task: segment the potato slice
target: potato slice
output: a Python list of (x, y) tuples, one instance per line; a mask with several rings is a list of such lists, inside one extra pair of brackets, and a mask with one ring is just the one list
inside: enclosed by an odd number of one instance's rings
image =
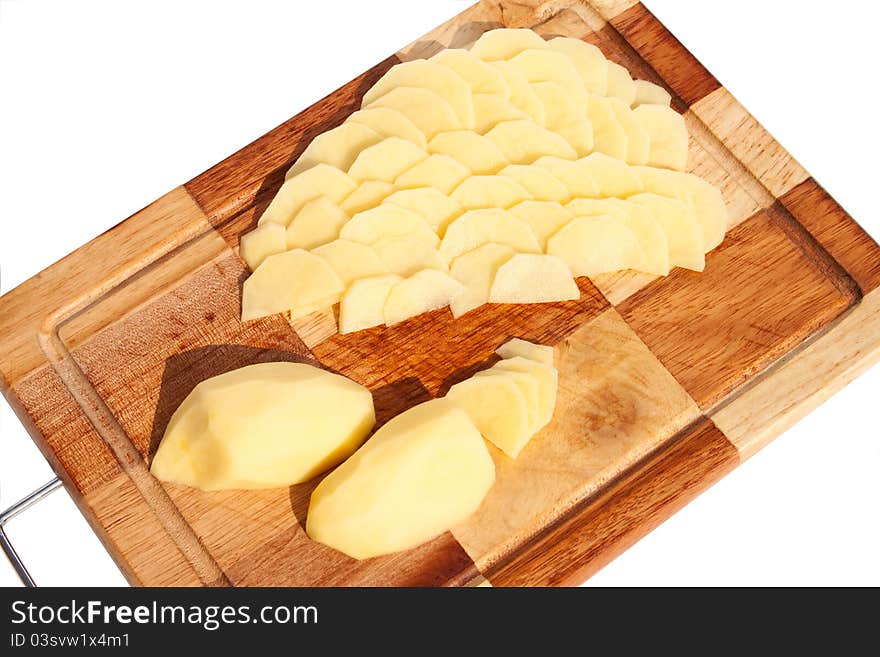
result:
[(382, 141), (382, 135), (368, 127), (358, 123), (350, 123), (346, 122), (332, 129), (317, 135), (310, 143), (287, 173), (285, 178), (289, 178), (318, 164), (325, 163), (342, 170), (348, 170), (361, 151), (370, 146)]
[(606, 96), (619, 99), (628, 107), (632, 105), (636, 98), (637, 90), (633, 80), (628, 70), (624, 67), (609, 60), (608, 65)]
[(425, 269), (395, 284), (389, 295), (384, 308), (385, 325), (390, 326), (423, 313), (447, 306), (462, 290), (462, 285), (447, 273), (434, 269)]
[[(432, 56), (429, 61), (447, 67), (464, 79), (469, 86), (472, 93), (481, 93), (496, 94), (507, 100), (510, 96), (510, 91), (502, 74), (471, 52), (464, 49), (447, 48)], [(469, 124), (463, 124), (463, 127), (473, 127), (473, 121)]]
[(597, 185), (601, 197), (625, 197), (640, 193), (644, 189), (640, 177), (623, 161), (609, 156), (603, 153), (597, 152), (577, 161), (578, 170), (580, 175), (589, 175)]
[[(538, 382), (535, 377), (528, 373), (520, 372), (509, 369), (508, 370), (494, 367), (474, 373), (474, 378), (481, 377), (503, 377), (512, 380), (522, 393), (526, 406), (529, 440), (539, 429), (539, 389)], [(518, 449), (516, 454), (511, 454), (514, 458), (518, 453)]]
[(426, 159), (420, 162), (410, 169), (402, 173), (395, 181), (395, 187), (402, 189), (432, 187), (445, 194), (449, 194), (471, 173), (469, 169), (455, 159), (445, 155), (431, 155)]
[(568, 189), (562, 182), (546, 169), (530, 165), (509, 165), (500, 171), (499, 175), (510, 177), (524, 187), (536, 200), (564, 202), (570, 198)]
[(573, 161), (556, 157), (542, 157), (535, 162), (534, 166), (545, 169), (564, 184), (568, 190), (570, 197), (598, 197), (600, 193), (598, 183), (594, 180), (590, 171), (585, 171), (580, 161)]
[(370, 180), (378, 180), (391, 183), (402, 173), (428, 157), (427, 153), (409, 141), (394, 137), (389, 137), (378, 143), (363, 150), (357, 157), (348, 172), (351, 177), (359, 182)]
[(441, 254), (449, 261), (484, 244), (495, 242), (506, 245), (518, 252), (540, 253), (541, 249), (530, 227), (524, 222), (513, 216), (507, 211), (494, 208), (467, 211), (456, 219), (448, 226), (440, 247)]
[(251, 365), (210, 378), (198, 384), (173, 415), (151, 464), (151, 471), (158, 479), (208, 490), (233, 489), (259, 489), (285, 487), (307, 481), (341, 462), (361, 445), (375, 424), (372, 395), (368, 389), (342, 376), (302, 363), (270, 362)]
[(671, 95), (663, 88), (655, 84), (645, 80), (634, 80), (636, 92), (636, 96), (631, 107), (636, 107), (640, 105), (650, 104), (670, 106), (671, 101)]
[(355, 280), (347, 289), (341, 298), (339, 312), (339, 334), (345, 334), (384, 324), (384, 306), (392, 287), (401, 280), (400, 276), (393, 274), (386, 274)]
[(511, 359), (517, 357), (522, 357), (550, 367), (554, 367), (554, 352), (553, 347), (545, 345), (541, 345), (518, 338), (513, 338), (498, 348), (495, 353), (504, 359)]
[(588, 117), (593, 127), (594, 146), (595, 150), (621, 160), (625, 160), (628, 152), (628, 136), (616, 115), (610, 99), (597, 96), (592, 96), (588, 112)]
[(555, 37), (548, 42), (549, 47), (568, 56), (579, 74), (587, 91), (592, 94), (607, 96), (608, 63), (600, 49), (594, 45), (578, 39), (569, 37)]
[(543, 156), (554, 156), (571, 160), (577, 158), (577, 151), (561, 136), (530, 121), (523, 120), (503, 122), (498, 124), (488, 132), (485, 136), (496, 144), (509, 162), (516, 164), (530, 164)]
[(326, 197), (322, 196), (307, 202), (290, 223), (286, 231), (286, 245), (288, 250), (299, 248), (309, 250), (332, 241), (337, 238), (342, 227), (349, 219), (348, 215), (335, 203)]
[(483, 175), (481, 176), (472, 176), (464, 180), (453, 192), (451, 196), (465, 209), (472, 209), (493, 208), (504, 209), (520, 202), (531, 198), (531, 194), (525, 188), (510, 177), (495, 175)]
[(255, 270), (267, 257), (286, 250), (286, 231), (284, 226), (276, 223), (266, 223), (243, 235), (240, 240), (239, 255), (247, 264), (251, 271)]
[(510, 213), (530, 226), (542, 250), (546, 249), (547, 240), (575, 216), (559, 203), (552, 201), (536, 201), (525, 201), (510, 208)]
[(494, 174), (509, 163), (494, 142), (471, 130), (461, 130), (440, 133), (431, 139), (428, 146), (429, 152), (436, 154), (447, 155), (454, 158), (463, 164), (476, 174)]
[(437, 245), (439, 239), (424, 218), (412, 211), (393, 204), (382, 204), (371, 209), (358, 213), (342, 227), (340, 234), (342, 238), (366, 244), (372, 244), (381, 238), (416, 234), (424, 237), (430, 244)]
[(644, 258), (642, 263), (644, 272), (657, 275), (667, 275), (670, 269), (668, 240), (665, 232), (649, 210), (641, 205), (615, 198), (604, 199), (574, 199), (566, 207), (575, 216), (594, 216), (605, 215), (614, 217), (628, 227), (635, 235), (641, 247)]
[(343, 286), (347, 288), (354, 280), (370, 277), (388, 272), (387, 268), (372, 247), (362, 243), (344, 239), (338, 239), (313, 249), (312, 253), (324, 259), (337, 275)]
[(666, 233), (669, 246), (669, 261), (672, 266), (678, 266), (701, 272), (705, 266), (703, 231), (692, 208), (688, 204), (673, 198), (650, 193), (642, 193), (629, 198), (630, 202), (637, 203), (650, 210), (652, 214)]
[(647, 163), (650, 157), (650, 138), (648, 132), (637, 119), (633, 116), (632, 111), (624, 102), (616, 98), (609, 98), (609, 103), (619, 123), (626, 133), (627, 139), (626, 161), (631, 164), (640, 165)]
[(394, 187), (391, 183), (375, 180), (369, 180), (363, 182), (343, 200), (340, 206), (348, 216), (353, 216), (358, 213), (372, 208), (380, 204), (380, 202), (394, 191)]
[(370, 103), (369, 108), (383, 107), (397, 110), (414, 123), (428, 140), (439, 132), (465, 128), (466, 124), (462, 122), (451, 105), (441, 96), (429, 89), (406, 86), (394, 88), (384, 95)]
[(458, 117), (462, 127), (473, 127), (474, 115), (471, 97), (471, 91), (467, 80), (463, 79), (453, 68), (431, 60), (418, 59), (395, 65), (372, 87), (365, 94), (362, 103), (362, 107), (368, 107), (385, 95), (397, 88), (404, 87), (428, 89), (444, 99), (452, 108)]
[(410, 276), (424, 269), (448, 270), (447, 262), (439, 253), (435, 245), (421, 234), (412, 234), (382, 238), (371, 245), (385, 266), (389, 271), (402, 276)]
[(450, 307), (453, 317), (457, 318), (474, 309), (488, 302), (490, 288), (498, 268), (515, 254), (514, 250), (506, 245), (494, 243), (487, 243), (460, 255), (453, 260), (450, 269), (450, 274), (464, 286), (464, 290), (451, 300)]
[(442, 236), (448, 223), (461, 214), (464, 210), (457, 201), (436, 189), (432, 187), (424, 187), (420, 188), (404, 189), (395, 192), (383, 200), (383, 204), (393, 204), (407, 209), (419, 214), (438, 235)]
[(524, 50), (509, 60), (511, 64), (517, 67), (530, 83), (550, 81), (559, 83), (568, 93), (577, 107), (582, 113), (586, 112), (588, 105), (588, 97), (583, 80), (569, 57), (562, 53), (549, 49), (534, 49)]
[(346, 119), (347, 123), (356, 123), (367, 126), (384, 137), (398, 137), (410, 141), (422, 149), (427, 149), (427, 141), (425, 136), (413, 122), (400, 112), (393, 109), (381, 107), (375, 107), (359, 110), (353, 113)]
[(527, 404), (523, 394), (512, 378), (501, 376), (475, 376), (452, 386), (445, 397), (465, 411), (484, 438), (492, 443), (510, 457), (515, 458), (531, 437)]
[(581, 110), (577, 108), (567, 92), (557, 82), (539, 82), (531, 85), (544, 105), (546, 121), (546, 127), (562, 136), (574, 149), (581, 156), (593, 152), (594, 143), (592, 125)]
[(670, 107), (659, 105), (640, 105), (633, 110), (633, 115), (641, 124), (649, 134), (651, 147), (648, 164), (682, 171), (686, 169), (688, 152), (688, 134), (683, 117)]
[(515, 56), (524, 50), (548, 48), (547, 44), (542, 37), (532, 30), (523, 28), (498, 28), (483, 33), (470, 49), (473, 54), (485, 61), (506, 60)]
[(548, 240), (547, 253), (556, 256), (566, 263), (574, 276), (593, 276), (604, 273), (627, 269), (643, 270), (645, 258), (637, 237), (625, 224), (609, 215), (576, 217)]
[(277, 223), (286, 226), (307, 202), (320, 196), (325, 196), (335, 202), (340, 202), (355, 190), (357, 183), (347, 174), (327, 164), (320, 164), (286, 180), (259, 219), (258, 224)]
[(478, 134), (483, 134), (500, 122), (506, 121), (527, 119), (531, 117), (502, 96), (497, 94), (475, 93), (473, 97), (474, 112), (475, 116), (474, 129)]
[(510, 103), (526, 114), (536, 123), (541, 126), (545, 126), (545, 120), (543, 104), (532, 89), (527, 79), (519, 69), (508, 61), (493, 61), (490, 65), (497, 69), (504, 77), (510, 91)]
[(409, 409), (388, 422), (350, 458), (321, 482), (312, 494), (307, 519), (306, 530), (309, 537), (357, 559), (365, 559), (412, 548), (454, 527), (475, 512), (493, 484), (495, 477), (494, 463), (477, 429), (464, 411), (448, 399), (435, 399)]
[(558, 385), (558, 371), (551, 365), (545, 364), (526, 357), (514, 356), (505, 359), (493, 365), (492, 369), (503, 372), (520, 373), (532, 377), (536, 385), (537, 398), (536, 403), (536, 424), (532, 433), (540, 431), (551, 421), (555, 410)]
[(242, 296), (242, 321), (254, 319), (331, 299), (338, 301), (344, 288), (339, 278), (325, 260), (305, 250), (297, 249), (269, 256), (244, 282)]
[(539, 303), (579, 299), (580, 292), (564, 261), (552, 255), (520, 253), (514, 256), (499, 268), (492, 285), (489, 300), (493, 303)]

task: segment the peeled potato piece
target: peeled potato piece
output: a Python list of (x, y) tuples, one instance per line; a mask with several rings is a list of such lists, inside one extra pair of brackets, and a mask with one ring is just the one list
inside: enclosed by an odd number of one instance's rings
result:
[(577, 108), (582, 112), (586, 112), (588, 105), (588, 96), (582, 79), (569, 57), (562, 53), (549, 49), (529, 49), (521, 52), (508, 61), (520, 70), (529, 82), (544, 82), (548, 81), (557, 82), (568, 92)]
[(463, 290), (451, 300), (450, 307), (453, 317), (457, 318), (474, 309), (488, 302), (491, 284), (499, 267), (516, 253), (513, 249), (506, 245), (494, 243), (487, 243), (460, 255), (454, 259), (450, 267), (450, 274), (463, 285)]
[(524, 50), (531, 49), (539, 49), (548, 47), (547, 43), (536, 33), (530, 29), (498, 28), (483, 33), (470, 49), (472, 53), (485, 61), (506, 60), (515, 56)]
[(494, 142), (505, 156), (509, 162), (516, 164), (530, 164), (543, 156), (554, 156), (571, 160), (577, 158), (577, 152), (563, 137), (530, 121), (506, 121), (498, 124), (484, 136)]
[(408, 87), (397, 87), (370, 103), (369, 108), (383, 107), (397, 110), (414, 123), (428, 140), (439, 132), (460, 129), (466, 127), (450, 104), (442, 97), (428, 88)]
[(348, 287), (353, 281), (385, 273), (388, 269), (371, 246), (362, 243), (344, 239), (338, 239), (311, 250), (312, 253), (324, 259), (337, 275), (344, 287)]
[(616, 98), (610, 98), (609, 104), (616, 118), (627, 135), (626, 161), (631, 164), (640, 165), (647, 163), (650, 158), (650, 138), (648, 133), (641, 123), (633, 116), (632, 111), (624, 102)]
[(567, 201), (570, 197), (568, 189), (562, 182), (546, 169), (530, 165), (509, 165), (497, 173), (498, 175), (510, 177), (521, 185), (536, 199), (561, 202)]
[(151, 464), (151, 472), (159, 479), (207, 490), (234, 489), (259, 489), (285, 487), (306, 481), (341, 462), (359, 447), (376, 423), (372, 395), (368, 389), (344, 377), (306, 364), (285, 362), (273, 362), (251, 365), (210, 378), (198, 384), (173, 415)]
[(362, 150), (381, 141), (382, 135), (368, 127), (358, 123), (350, 123), (346, 122), (315, 137), (286, 174), (288, 178), (321, 163), (325, 163), (343, 170), (348, 170), (351, 165)]
[(409, 276), (424, 269), (435, 269), (444, 271), (448, 269), (447, 263), (438, 251), (435, 245), (421, 234), (386, 237), (374, 242), (371, 246), (389, 271), (402, 276)]
[(435, 399), (414, 407), (397, 416), (384, 425), (350, 458), (322, 481), (312, 494), (307, 518), (306, 531), (310, 538), (336, 549), (355, 559), (365, 559), (412, 548), (454, 527), (476, 511), (494, 482), (495, 474), (494, 463), (477, 429), (464, 411), (449, 399)]
[(259, 219), (258, 224), (277, 223), (286, 226), (307, 202), (320, 196), (325, 196), (335, 202), (340, 202), (357, 187), (356, 182), (347, 174), (327, 164), (319, 164), (286, 180)]
[(294, 249), (299, 248), (309, 250), (332, 241), (337, 238), (342, 227), (349, 219), (348, 215), (335, 203), (326, 197), (321, 196), (305, 204), (288, 226), (286, 232), (286, 249)]
[(552, 255), (520, 253), (514, 256), (498, 269), (490, 291), (490, 303), (538, 303), (579, 299), (580, 292), (564, 261)]
[(367, 107), (386, 94), (399, 87), (423, 88), (433, 91), (450, 105), (458, 117), (462, 127), (472, 127), (474, 119), (471, 91), (466, 80), (449, 67), (431, 60), (418, 59), (395, 65), (375, 84), (364, 95), (362, 106)]
[(524, 222), (514, 217), (507, 211), (495, 208), (466, 211), (449, 225), (440, 246), (440, 253), (449, 260), (485, 244), (494, 242), (506, 245), (518, 252), (540, 253), (541, 249), (530, 227)]
[(648, 163), (653, 166), (664, 167), (681, 171), (686, 168), (688, 151), (688, 134), (683, 117), (670, 107), (659, 105), (640, 105), (633, 110), (633, 115), (641, 124), (649, 134), (651, 147)]
[[(552, 365), (539, 362), (529, 358), (520, 356), (505, 357), (504, 359), (493, 365), (492, 369), (500, 371), (508, 371), (526, 374), (532, 377), (537, 384), (537, 419), (533, 433), (539, 431), (547, 425), (552, 419), (556, 404), (558, 384), (558, 372)], [(552, 359), (552, 347), (550, 353)]]
[(452, 157), (467, 167), (475, 174), (494, 174), (509, 163), (494, 142), (471, 130), (461, 130), (440, 133), (430, 140), (428, 147), (430, 152), (434, 154), (440, 154)]
[(463, 208), (470, 209), (495, 208), (504, 209), (524, 200), (531, 199), (531, 195), (525, 188), (510, 177), (486, 175), (484, 176), (471, 176), (461, 183), (452, 194), (452, 198), (458, 202)]
[(626, 68), (618, 64), (608, 61), (608, 68), (606, 96), (619, 99), (625, 103), (627, 107), (631, 106), (636, 99), (637, 90), (633, 80)]
[(593, 127), (594, 146), (595, 150), (621, 160), (625, 160), (628, 152), (628, 136), (616, 115), (610, 99), (594, 95), (590, 100), (588, 115)]
[(402, 189), (432, 187), (445, 194), (449, 194), (470, 174), (470, 170), (453, 158), (446, 155), (430, 155), (427, 159), (423, 160), (398, 176), (395, 182), (395, 187)]
[(378, 180), (392, 183), (399, 175), (427, 157), (427, 153), (409, 141), (394, 137), (390, 137), (361, 151), (348, 171), (349, 175), (354, 179), (360, 182), (367, 180)]
[(465, 411), (484, 438), (492, 443), (510, 457), (514, 459), (531, 437), (527, 405), (523, 394), (512, 378), (500, 376), (476, 376), (451, 386), (445, 397)]
[[(484, 377), (503, 377), (509, 379), (518, 387), (524, 398), (527, 413), (528, 435), (526, 442), (539, 430), (539, 389), (538, 382), (535, 377), (528, 373), (493, 367), (475, 373), (473, 378)], [(519, 449), (509, 455), (515, 459), (525, 442)]]
[(556, 256), (566, 263), (574, 276), (593, 276), (604, 273), (626, 269), (644, 270), (644, 256), (637, 237), (627, 226), (613, 217), (605, 215), (577, 217), (567, 224), (548, 240), (547, 253)]
[(366, 244), (371, 244), (382, 238), (415, 234), (422, 236), (430, 243), (436, 245), (440, 240), (425, 220), (418, 214), (405, 208), (392, 204), (381, 204), (371, 209), (358, 213), (342, 227), (340, 234), (342, 238)]
[(495, 353), (503, 359), (511, 359), (517, 357), (522, 357), (550, 367), (554, 367), (554, 349), (550, 346), (537, 344), (518, 338), (513, 338), (498, 348)]
[(400, 276), (393, 274), (386, 274), (356, 280), (350, 285), (341, 298), (339, 312), (339, 333), (345, 334), (376, 326), (384, 323), (384, 306), (392, 287), (401, 280)]
[(589, 175), (598, 187), (600, 197), (626, 197), (643, 191), (643, 185), (639, 176), (625, 162), (611, 157), (603, 153), (596, 152), (577, 161), (577, 165), (580, 175)]
[(447, 306), (455, 296), (461, 292), (463, 286), (447, 273), (434, 269), (426, 269), (398, 282), (392, 289), (386, 301), (384, 310), (385, 324), (389, 326), (426, 312)]
[(499, 94), (475, 93), (473, 96), (474, 116), (475, 114), (474, 129), (478, 134), (483, 134), (500, 122), (505, 121), (528, 119), (531, 117)]
[(584, 168), (581, 162), (563, 159), (556, 157), (542, 157), (535, 162), (534, 166), (545, 169), (564, 184), (568, 190), (570, 197), (600, 197), (600, 190), (598, 184), (593, 178), (592, 173)]
[(589, 93), (603, 96), (607, 96), (608, 63), (600, 49), (594, 45), (578, 39), (567, 37), (555, 37), (548, 42), (549, 47), (568, 56), (580, 75), (585, 88)]
[(634, 107), (646, 104), (652, 104), (669, 106), (671, 102), (671, 96), (668, 91), (655, 84), (645, 80), (634, 80), (636, 95), (632, 105)]
[[(506, 99), (510, 97), (510, 91), (502, 74), (468, 50), (447, 48), (432, 56), (429, 61), (445, 66), (457, 73), (469, 86), (472, 93), (482, 93), (497, 94)], [(464, 127), (473, 127), (472, 122)]]
[(242, 303), (242, 321), (255, 319), (276, 313), (311, 305), (319, 301), (324, 302), (328, 299), (336, 299), (327, 305), (337, 302), (344, 288), (339, 278), (325, 260), (301, 248), (267, 257), (263, 262), (243, 284)]
[(575, 216), (558, 202), (548, 201), (525, 201), (510, 208), (509, 212), (514, 216), (529, 225), (542, 249), (546, 249), (547, 240)]
[(511, 104), (526, 114), (536, 123), (541, 126), (545, 126), (545, 117), (543, 104), (534, 92), (525, 76), (517, 67), (507, 61), (493, 61), (490, 65), (497, 69), (504, 77), (510, 91), (510, 100)]
[(701, 272), (705, 268), (704, 243), (703, 232), (691, 207), (687, 204), (676, 199), (649, 193), (644, 193), (630, 197), (628, 201), (640, 204), (650, 210), (652, 214), (666, 233), (669, 246), (669, 256), (670, 264)]
[(367, 126), (384, 137), (398, 137), (412, 142), (421, 149), (426, 149), (427, 143), (425, 136), (412, 121), (399, 111), (383, 107), (377, 107), (359, 110), (353, 113), (346, 119), (347, 123), (356, 123)]
[(533, 88), (545, 107), (545, 115), (546, 127), (562, 136), (574, 149), (580, 155), (586, 155), (593, 151), (594, 143), (592, 126), (589, 120), (585, 118), (584, 113), (576, 107), (566, 91), (557, 82), (541, 82), (532, 84)]
[(394, 191), (394, 186), (387, 182), (375, 180), (369, 180), (363, 182), (343, 200), (340, 206), (347, 215), (352, 216), (360, 212), (373, 208)]
[(286, 250), (286, 230), (283, 225), (274, 223), (266, 223), (243, 235), (240, 240), (239, 255), (247, 264), (251, 271), (255, 270), (267, 257)]
[(383, 203), (393, 204), (410, 210), (420, 215), (437, 234), (442, 236), (448, 223), (462, 213), (463, 209), (457, 201), (436, 189), (432, 187), (424, 187), (420, 188), (405, 189), (395, 192), (383, 200)]

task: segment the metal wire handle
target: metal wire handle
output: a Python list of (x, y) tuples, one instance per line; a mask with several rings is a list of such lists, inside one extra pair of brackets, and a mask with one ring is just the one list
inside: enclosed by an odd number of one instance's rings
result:
[(5, 530), (5, 524), (13, 518), (43, 499), (62, 486), (61, 480), (56, 477), (45, 484), (0, 513), (0, 546), (25, 587), (36, 587), (36, 584), (11, 542)]

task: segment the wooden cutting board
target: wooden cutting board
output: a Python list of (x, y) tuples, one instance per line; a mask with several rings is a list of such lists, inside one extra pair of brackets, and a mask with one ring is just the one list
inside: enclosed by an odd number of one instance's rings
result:
[[(626, 0), (487, 0), (474, 6), (191, 181), (166, 195), (0, 299), (0, 386), (131, 583), (154, 585), (535, 585), (579, 583), (880, 358), (880, 248), (725, 89), (642, 5)], [(586, 39), (638, 76), (666, 86), (690, 127), (690, 169), (721, 187), (730, 210), (732, 229), (701, 275), (679, 269), (660, 281), (630, 273), (580, 280), (580, 301), (534, 306), (486, 306), (454, 322), (445, 309), (390, 327), (338, 337), (325, 317), (313, 316), (292, 326), (280, 315), (243, 325), (238, 319), (245, 267), (236, 254), (239, 235), (250, 229), (280, 185), (285, 171), (313, 136), (340, 123), (357, 108), (362, 93), (394, 63), (472, 42), (482, 31), (503, 25)], [(498, 481), (476, 516), (420, 548), (360, 563), (308, 539), (302, 529), (313, 482), (282, 490), (205, 492), (159, 483), (147, 468), (173, 410), (198, 381), (232, 368), (267, 360), (315, 360), (372, 388), (380, 423), (484, 367), (496, 347), (513, 335), (555, 346), (561, 375), (556, 417), (514, 462), (494, 450)]]

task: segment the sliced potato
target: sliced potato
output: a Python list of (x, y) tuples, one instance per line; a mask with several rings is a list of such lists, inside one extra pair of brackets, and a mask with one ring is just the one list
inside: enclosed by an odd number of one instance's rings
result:
[(532, 30), (523, 28), (499, 28), (484, 32), (469, 50), (484, 61), (506, 60), (515, 56), (524, 50), (533, 49), (539, 49), (548, 47), (547, 43), (536, 33)]
[(543, 104), (534, 92), (524, 74), (515, 66), (507, 61), (493, 61), (490, 65), (497, 69), (504, 77), (510, 91), (510, 103), (526, 114), (536, 123), (541, 126), (545, 126), (545, 120)]
[(578, 170), (581, 175), (589, 175), (599, 188), (599, 196), (604, 197), (625, 197), (640, 193), (644, 189), (640, 177), (623, 161), (609, 156), (603, 153), (597, 152), (577, 161)]
[(645, 80), (634, 80), (634, 84), (636, 89), (636, 96), (632, 106), (635, 107), (646, 104), (652, 104), (669, 106), (671, 102), (671, 95), (663, 88), (655, 84)]
[(461, 130), (440, 133), (431, 139), (428, 146), (429, 152), (436, 154), (447, 155), (454, 158), (463, 164), (476, 174), (494, 174), (507, 165), (508, 161), (493, 141), (471, 130)]
[(394, 191), (394, 186), (387, 182), (375, 180), (369, 180), (363, 182), (343, 200), (340, 206), (347, 215), (352, 216), (360, 212), (373, 208)]
[(294, 249), (299, 248), (309, 250), (332, 241), (337, 238), (342, 227), (349, 219), (348, 215), (335, 203), (323, 195), (306, 203), (287, 227), (286, 234), (287, 249)]
[(503, 359), (511, 359), (517, 357), (522, 357), (550, 367), (554, 367), (554, 352), (553, 347), (545, 345), (538, 344), (518, 338), (513, 338), (498, 348), (495, 353)]
[(419, 214), (438, 235), (442, 236), (448, 223), (463, 212), (461, 205), (454, 199), (432, 187), (420, 187), (422, 188), (403, 189), (395, 192), (383, 200), (383, 203), (388, 203), (400, 206)]
[(571, 160), (577, 158), (577, 151), (561, 136), (530, 121), (523, 120), (503, 122), (498, 124), (488, 132), (485, 136), (496, 144), (509, 162), (516, 164), (530, 164), (543, 156), (554, 156)]
[(392, 287), (401, 280), (400, 276), (393, 274), (385, 274), (356, 280), (350, 285), (342, 296), (339, 311), (339, 333), (345, 334), (384, 324), (384, 306)]
[[(526, 374), (533, 378), (537, 385), (537, 421), (533, 432), (539, 431), (551, 421), (555, 410), (558, 385), (558, 372), (552, 365), (539, 362), (531, 358), (520, 356), (513, 356), (505, 358), (494, 365), (492, 369)], [(549, 353), (552, 359), (552, 347)]]
[(384, 312), (385, 324), (390, 326), (423, 313), (447, 306), (462, 290), (462, 285), (447, 273), (434, 269), (426, 269), (400, 281), (393, 286), (385, 303)]
[(520, 253), (514, 256), (498, 269), (490, 291), (490, 303), (539, 303), (579, 299), (580, 292), (570, 273), (569, 269), (564, 261), (552, 255)]
[(588, 96), (583, 80), (569, 57), (562, 53), (549, 49), (534, 49), (524, 50), (509, 60), (511, 64), (517, 67), (530, 83), (550, 81), (559, 83), (568, 93), (581, 112), (585, 112), (588, 106)]
[(593, 127), (594, 146), (595, 150), (621, 160), (625, 160), (628, 152), (628, 136), (616, 115), (610, 99), (597, 96), (592, 96), (588, 110), (588, 117)]
[(537, 200), (564, 202), (568, 200), (570, 196), (567, 187), (547, 169), (531, 165), (509, 165), (500, 171), (499, 175), (510, 177), (521, 185)]
[(640, 165), (647, 163), (650, 157), (650, 138), (648, 132), (637, 119), (633, 116), (632, 111), (622, 100), (615, 98), (610, 98), (609, 103), (619, 123), (626, 133), (627, 139), (626, 161), (631, 164)]
[(338, 301), (344, 288), (339, 278), (325, 260), (301, 248), (270, 256), (244, 281), (242, 296), (242, 322), (332, 299)]
[(362, 124), (370, 128), (384, 137), (398, 137), (412, 142), (422, 149), (426, 149), (427, 143), (425, 136), (414, 123), (399, 111), (384, 107), (375, 107), (356, 111), (347, 118), (346, 122)]
[(469, 169), (455, 159), (445, 155), (432, 155), (401, 174), (395, 181), (395, 187), (402, 189), (432, 187), (445, 194), (449, 194), (471, 173)]
[(251, 271), (255, 270), (267, 257), (286, 250), (286, 231), (284, 225), (273, 223), (266, 223), (243, 235), (240, 240), (239, 255), (247, 264)]
[(507, 211), (495, 208), (467, 211), (449, 224), (440, 246), (440, 252), (449, 261), (484, 244), (495, 242), (506, 245), (518, 252), (529, 253), (540, 253), (541, 249), (530, 227), (524, 222), (513, 216)]
[(718, 246), (723, 240), (727, 227), (728, 222), (726, 205), (720, 189), (691, 173), (682, 173), (677, 175), (680, 187), (687, 196), (703, 229), (704, 241), (704, 251), (708, 252)]
[(570, 197), (598, 197), (600, 193), (599, 187), (589, 171), (585, 171), (580, 161), (573, 161), (556, 157), (542, 157), (535, 162), (534, 166), (545, 169), (564, 184), (568, 190)]
[(594, 45), (578, 39), (569, 37), (555, 37), (548, 42), (550, 48), (564, 54), (569, 57), (582, 79), (584, 86), (589, 93), (603, 96), (607, 95), (608, 63), (600, 49)]
[(382, 238), (415, 234), (422, 236), (432, 244), (437, 244), (440, 240), (422, 216), (408, 209), (392, 204), (382, 204), (371, 209), (358, 213), (341, 228), (340, 237), (346, 239), (367, 244), (372, 244)]
[(606, 94), (608, 97), (620, 99), (628, 108), (632, 105), (636, 98), (637, 90), (633, 80), (626, 68), (618, 64), (608, 61), (608, 68)]
[(357, 183), (347, 174), (327, 164), (320, 164), (286, 180), (259, 219), (258, 224), (275, 223), (287, 226), (305, 203), (320, 196), (325, 196), (335, 202), (340, 202), (357, 187)]
[(445, 260), (439, 253), (435, 245), (421, 234), (412, 234), (408, 235), (385, 237), (375, 242), (371, 245), (385, 266), (389, 271), (402, 276), (409, 276), (424, 269), (434, 269), (445, 271), (449, 268)]
[(594, 143), (592, 125), (581, 110), (576, 106), (565, 89), (555, 82), (538, 82), (531, 85), (544, 105), (546, 127), (562, 136), (574, 149), (580, 155), (586, 155), (593, 151)]
[(428, 157), (427, 153), (411, 142), (397, 137), (389, 137), (376, 144), (365, 149), (359, 153), (348, 172), (351, 177), (359, 182), (370, 180), (377, 180), (391, 183), (402, 173)]
[(498, 268), (515, 254), (514, 250), (506, 245), (494, 243), (487, 243), (460, 255), (453, 260), (450, 269), (451, 275), (462, 284), (464, 289), (451, 301), (450, 306), (453, 316), (457, 318), (474, 309), (488, 302), (490, 288)]
[(387, 268), (372, 247), (362, 243), (344, 239), (338, 239), (313, 249), (312, 253), (324, 259), (337, 275), (345, 288), (355, 280), (370, 277), (388, 272)]
[(633, 110), (633, 115), (649, 134), (651, 147), (648, 164), (682, 171), (686, 169), (688, 152), (688, 134), (683, 117), (670, 107), (659, 105), (640, 105)]
[[(537, 379), (530, 374), (510, 369), (497, 368), (493, 367), (475, 373), (474, 378), (481, 377), (502, 377), (510, 379), (519, 389), (523, 396), (526, 405), (529, 440), (539, 429), (539, 388)], [(510, 456), (516, 457), (520, 450)]]
[(397, 110), (414, 123), (428, 140), (439, 132), (460, 129), (466, 127), (451, 105), (441, 96), (429, 89), (405, 86), (407, 87), (397, 87), (375, 100), (369, 106), (370, 108), (383, 107)]
[(384, 95), (400, 87), (422, 88), (431, 90), (446, 101), (452, 108), (458, 117), (462, 127), (472, 127), (474, 120), (471, 92), (468, 82), (455, 72), (452, 68), (431, 60), (418, 59), (398, 64), (389, 69), (375, 85), (368, 90), (364, 96), (362, 105), (367, 108)]
[(474, 129), (478, 134), (483, 134), (500, 122), (506, 121), (527, 119), (531, 117), (499, 94), (475, 93), (473, 97), (474, 113), (475, 117), (474, 124)]
[(567, 224), (548, 240), (547, 253), (556, 256), (566, 263), (574, 276), (591, 276), (626, 269), (644, 270), (644, 256), (637, 237), (626, 225), (612, 216), (604, 215), (595, 216), (577, 217)]
[(547, 240), (575, 216), (559, 203), (552, 201), (540, 201), (534, 200), (521, 202), (509, 209), (510, 213), (530, 226), (542, 250), (546, 249)]
[(289, 178), (318, 164), (325, 163), (342, 170), (348, 170), (351, 165), (362, 150), (381, 141), (382, 135), (368, 127), (358, 123), (350, 123), (346, 122), (332, 129), (317, 135), (310, 143), (287, 173), (285, 177)]
[(629, 198), (630, 202), (641, 204), (649, 210), (666, 233), (669, 247), (669, 258), (671, 266), (678, 266), (701, 272), (705, 266), (703, 231), (690, 205), (677, 199), (650, 193), (642, 193)]
[[(510, 91), (502, 74), (471, 52), (464, 49), (447, 48), (432, 56), (429, 61), (447, 67), (464, 79), (469, 86), (472, 93), (481, 93), (496, 94), (506, 99), (510, 97)], [(472, 123), (463, 127), (473, 127)]]
[(484, 175), (482, 176), (471, 176), (463, 181), (453, 192), (451, 196), (465, 209), (497, 208), (502, 209), (531, 198), (531, 194), (521, 185), (512, 178), (498, 175)]

